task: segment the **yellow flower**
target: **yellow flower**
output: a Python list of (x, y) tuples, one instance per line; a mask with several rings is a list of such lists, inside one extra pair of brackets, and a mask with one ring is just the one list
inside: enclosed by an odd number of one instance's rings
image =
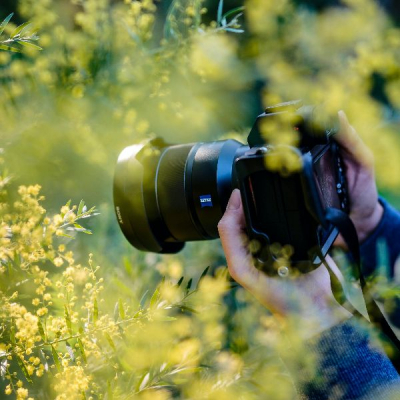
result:
[(42, 316), (48, 313), (48, 309), (45, 307), (41, 307), (43, 308), (38, 309), (36, 313), (38, 316)]
[(60, 209), (61, 214), (65, 214), (69, 211), (69, 207), (68, 206), (65, 206), (61, 207), (61, 211)]
[(58, 267), (60, 267), (63, 263), (64, 262), (62, 258), (60, 257), (56, 257), (53, 261), (55, 266)]
[(25, 388), (19, 388), (17, 391), (17, 400), (22, 400), (27, 398), (28, 396), (28, 390)]
[(40, 299), (39, 298), (35, 298), (32, 300), (32, 304), (35, 306), (39, 305), (40, 301)]

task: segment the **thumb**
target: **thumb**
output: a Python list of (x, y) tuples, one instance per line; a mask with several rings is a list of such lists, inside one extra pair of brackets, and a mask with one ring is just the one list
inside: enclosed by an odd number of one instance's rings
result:
[(234, 189), (232, 193), (228, 203), (224, 214), (221, 220), (218, 225), (220, 236), (231, 231), (238, 232), (245, 229), (245, 221), (240, 193), (239, 189)]
[(238, 189), (234, 189), (232, 193), (227, 206), (227, 210), (237, 210), (240, 208), (241, 204), (240, 192)]

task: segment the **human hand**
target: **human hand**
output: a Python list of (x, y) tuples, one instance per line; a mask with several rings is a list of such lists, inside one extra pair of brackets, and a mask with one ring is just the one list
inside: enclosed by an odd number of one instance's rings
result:
[[(234, 280), (250, 291), (259, 301), (273, 313), (284, 328), (290, 320), (296, 319), (296, 329), (302, 338), (308, 338), (325, 330), (351, 316), (351, 314), (337, 303), (332, 293), (329, 274), (324, 264), (307, 274), (290, 277), (270, 277), (254, 267), (252, 256), (249, 250), (248, 239), (245, 230), (245, 219), (239, 189), (234, 189), (224, 215), (218, 225), (221, 240), (227, 261), (229, 271)], [(332, 259), (328, 258), (327, 261), (336, 274), (340, 274)]]
[[(339, 111), (338, 115), (340, 124), (340, 129), (338, 133), (335, 137), (341, 148), (341, 153), (346, 170), (346, 176), (347, 180), (350, 204), (350, 217), (355, 226), (360, 244), (366, 239), (379, 223), (383, 214), (383, 208), (378, 199), (378, 195), (375, 181), (373, 156), (371, 151), (363, 142), (353, 127), (350, 125), (346, 115), (343, 111)], [(334, 244), (338, 246), (346, 249), (347, 247), (342, 237), (339, 235)]]

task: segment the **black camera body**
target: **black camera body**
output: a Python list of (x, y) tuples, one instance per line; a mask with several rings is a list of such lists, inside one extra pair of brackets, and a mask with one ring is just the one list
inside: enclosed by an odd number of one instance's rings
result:
[[(214, 239), (218, 237), (217, 225), (225, 210), (231, 193), (235, 187), (240, 189), (252, 253), (258, 266), (268, 272), (275, 273), (273, 265), (276, 255), (271, 249), (275, 243), (290, 249), (292, 265), (302, 272), (315, 268), (329, 249), (338, 234), (337, 230), (325, 218), (325, 211), (330, 207), (340, 209), (348, 213), (349, 204), (344, 168), (337, 144), (333, 138), (335, 131), (330, 125), (317, 120), (314, 107), (303, 107), (300, 102), (296, 101), (271, 107), (258, 117), (248, 137), (248, 146), (234, 140), (178, 145), (169, 145), (158, 138), (143, 144), (125, 148), (118, 159), (114, 182), (114, 200), (117, 219), (124, 234), (133, 246), (141, 250), (162, 253), (174, 253), (179, 251), (186, 241)], [(273, 125), (283, 118), (287, 125), (299, 132), (299, 146), (272, 145), (265, 140), (262, 132), (262, 125)], [(273, 169), (266, 167), (282, 155), (289, 156), (299, 167), (293, 170)]]

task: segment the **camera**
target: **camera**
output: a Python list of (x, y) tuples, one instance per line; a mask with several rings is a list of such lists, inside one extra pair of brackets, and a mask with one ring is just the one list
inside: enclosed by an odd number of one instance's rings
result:
[[(119, 226), (130, 243), (139, 250), (160, 253), (176, 253), (182, 249), (186, 241), (214, 239), (218, 237), (217, 225), (225, 210), (233, 188), (240, 188), (248, 235), (254, 259), (260, 268), (270, 272), (276, 256), (272, 250), (275, 243), (290, 250), (291, 263), (303, 272), (315, 268), (326, 254), (339, 232), (325, 217), (326, 209), (335, 208), (348, 213), (349, 204), (344, 167), (334, 135), (336, 131), (335, 124), (319, 116), (318, 107), (304, 106), (301, 101), (293, 101), (269, 107), (257, 118), (247, 138), (247, 145), (232, 139), (212, 142), (171, 145), (158, 138), (124, 148), (119, 156), (114, 179), (114, 206)], [(282, 122), (298, 136), (297, 146), (270, 143), (264, 130), (278, 129)], [(270, 168), (283, 160), (290, 160), (292, 167)]]

